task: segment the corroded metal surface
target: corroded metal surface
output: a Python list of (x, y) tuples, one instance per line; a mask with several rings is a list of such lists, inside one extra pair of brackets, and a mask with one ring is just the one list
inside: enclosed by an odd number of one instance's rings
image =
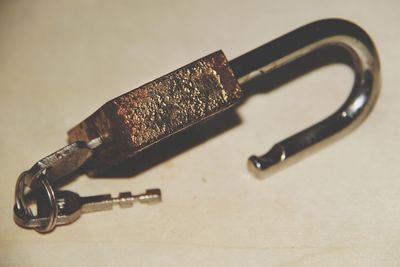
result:
[(228, 108), (241, 98), (242, 92), (222, 51), (218, 51), (127, 93), (108, 102), (92, 115), (69, 132), (69, 142), (80, 140), (86, 141), (100, 136), (105, 140), (105, 144), (97, 156), (96, 161), (108, 165), (113, 165), (160, 141), (165, 138)]

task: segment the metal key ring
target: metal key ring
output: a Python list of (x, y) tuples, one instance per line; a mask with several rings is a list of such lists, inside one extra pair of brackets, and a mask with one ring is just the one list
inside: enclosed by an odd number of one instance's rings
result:
[[(97, 138), (87, 142), (79, 141), (66, 146), (53, 153), (39, 161), (29, 170), (22, 173), (17, 180), (15, 192), (14, 219), (17, 224), (26, 228), (32, 228), (41, 233), (49, 232), (56, 227), (59, 210), (55, 193), (52, 183), (58, 179), (64, 177), (76, 170), (86, 162), (93, 154), (93, 150), (102, 144), (101, 138)], [(44, 217), (33, 215), (32, 210), (26, 205), (26, 195), (25, 191), (27, 188), (31, 189), (44, 189), (50, 212)], [(43, 188), (38, 188), (39, 186)]]
[[(18, 179), (16, 186), (15, 196), (16, 202), (14, 208), (14, 218), (17, 223), (18, 224), (24, 227), (33, 228), (39, 232), (47, 232), (51, 230), (55, 227), (57, 219), (58, 211), (58, 206), (56, 200), (55, 193), (48, 179), (47, 175), (47, 169), (42, 169), (32, 175), (31, 171), (36, 168), (32, 168), (32, 169), (28, 171), (21, 174)], [(32, 210), (26, 205), (25, 198), (25, 192), (26, 188), (31, 188), (32, 182), (36, 185), (42, 186), (46, 193), (47, 201), (48, 199), (50, 213), (48, 218), (37, 218), (37, 216), (33, 215)], [(38, 184), (34, 183), (37, 182)]]

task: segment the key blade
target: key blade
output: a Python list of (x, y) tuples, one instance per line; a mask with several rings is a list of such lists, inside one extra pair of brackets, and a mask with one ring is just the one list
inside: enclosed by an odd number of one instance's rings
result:
[(158, 203), (162, 201), (162, 197), (161, 190), (159, 189), (150, 189), (146, 190), (145, 194), (139, 195), (139, 200), (141, 203), (154, 204)]
[(107, 195), (100, 195), (84, 197), (81, 197), (81, 207), (80, 209), (82, 213), (94, 212), (96, 211), (111, 210), (113, 206), (113, 199), (111, 195), (109, 194), (105, 194)]
[(162, 197), (160, 189), (148, 189), (145, 193), (136, 195), (132, 195), (131, 192), (124, 192), (120, 193), (118, 197), (114, 198), (109, 194), (85, 197), (81, 197), (81, 207), (80, 209), (82, 213), (92, 212), (94, 211), (111, 210), (114, 204), (119, 204), (121, 208), (125, 208), (132, 207), (135, 201), (136, 202), (148, 204), (153, 204), (161, 202)]
[(155, 204), (161, 202), (162, 198), (160, 189), (147, 189), (145, 193), (137, 195), (133, 195), (129, 192), (123, 192), (119, 194), (119, 197), (113, 200), (119, 204), (121, 208), (125, 208), (132, 207), (134, 202), (137, 202), (147, 204)]

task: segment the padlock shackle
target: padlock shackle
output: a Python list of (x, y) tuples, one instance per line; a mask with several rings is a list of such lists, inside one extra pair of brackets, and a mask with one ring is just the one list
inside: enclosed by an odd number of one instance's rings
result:
[(334, 113), (320, 122), (275, 144), (267, 153), (261, 156), (250, 156), (248, 164), (249, 168), (256, 177), (262, 178), (268, 175), (272, 166), (277, 167), (291, 157), (340, 132), (344, 129), (351, 129), (356, 126), (366, 117), (376, 101), (380, 88), (380, 66), (378, 54), (372, 41), (366, 32), (353, 23), (339, 19), (325, 19), (306, 25), (249, 52), (231, 61), (230, 64), (238, 80), (242, 84), (262, 75), (270, 73), (283, 66), (299, 59), (315, 51), (329, 47), (341, 47), (351, 56), (351, 66), (355, 74), (354, 84), (350, 94), (344, 104)]

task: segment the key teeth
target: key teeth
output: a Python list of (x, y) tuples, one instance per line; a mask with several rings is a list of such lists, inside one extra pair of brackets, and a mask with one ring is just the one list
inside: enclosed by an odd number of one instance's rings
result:
[(119, 194), (119, 204), (121, 208), (128, 208), (133, 206), (134, 196), (130, 193), (132, 192), (122, 192), (120, 193)]
[(161, 202), (162, 197), (161, 196), (161, 190), (159, 189), (147, 189), (144, 194), (136, 195), (132, 195), (131, 192), (122, 192), (120, 193), (118, 198), (113, 200), (119, 204), (121, 208), (127, 208), (132, 207), (134, 202), (137, 201), (141, 203), (149, 204), (153, 204)]
[(145, 198), (144, 202), (150, 204), (154, 204), (158, 203), (162, 201), (162, 194), (160, 189), (147, 189), (144, 195), (145, 197)]

